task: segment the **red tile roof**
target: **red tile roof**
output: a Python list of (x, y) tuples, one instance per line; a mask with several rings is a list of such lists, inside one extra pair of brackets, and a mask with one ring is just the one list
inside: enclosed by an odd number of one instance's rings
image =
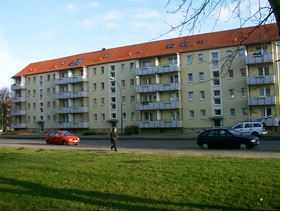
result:
[(114, 48), (80, 54), (59, 58), (31, 63), (14, 76), (21, 76), (55, 71), (69, 69), (72, 67), (79, 67), (121, 61), (164, 55), (187, 52), (210, 49), (249, 44), (259, 43), (279, 40), (278, 30), (276, 24), (270, 24), (257, 27), (240, 28), (226, 31), (214, 32), (182, 37), (138, 44)]

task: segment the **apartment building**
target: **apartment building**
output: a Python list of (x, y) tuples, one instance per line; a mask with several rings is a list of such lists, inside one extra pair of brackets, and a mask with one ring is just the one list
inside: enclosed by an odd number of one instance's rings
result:
[(278, 128), (279, 124), (279, 37), (276, 25), (270, 24), (257, 28), (253, 27), (216, 32), (183, 37), (108, 49), (44, 61), (32, 63), (19, 72), (13, 78), (15, 82), (12, 86), (13, 96), (13, 115), (12, 120), (14, 129), (32, 130), (37, 129), (43, 130), (56, 128), (61, 129), (93, 130), (106, 132), (114, 125), (121, 129), (131, 126), (138, 126), (141, 132), (163, 132), (186, 133), (196, 132), (204, 128), (219, 127), (229, 127), (240, 121), (251, 120), (263, 120), (268, 127)]

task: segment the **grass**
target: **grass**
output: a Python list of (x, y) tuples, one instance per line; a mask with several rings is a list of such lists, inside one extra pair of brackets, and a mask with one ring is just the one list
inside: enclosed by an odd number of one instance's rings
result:
[(84, 151), (80, 150), (56, 150), (0, 148), (0, 210), (279, 210), (280, 189), (279, 182), (279, 159), (256, 159), (190, 156), (154, 155)]

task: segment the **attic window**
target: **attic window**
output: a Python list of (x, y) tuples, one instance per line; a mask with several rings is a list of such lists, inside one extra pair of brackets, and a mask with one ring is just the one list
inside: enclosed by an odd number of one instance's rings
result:
[(203, 40), (199, 40), (195, 43), (199, 44), (203, 44), (205, 42)]
[(111, 57), (110, 56), (110, 54), (104, 54), (102, 57), (103, 59)]
[(174, 48), (175, 46), (175, 44), (171, 43), (167, 44), (166, 43), (166, 48), (169, 49), (170, 48)]
[(180, 43), (180, 47), (185, 48), (189, 47), (188, 46), (188, 44), (186, 40), (182, 40)]
[(69, 62), (69, 66), (76, 66), (81, 64), (81, 59), (77, 59), (75, 60), (70, 63)]

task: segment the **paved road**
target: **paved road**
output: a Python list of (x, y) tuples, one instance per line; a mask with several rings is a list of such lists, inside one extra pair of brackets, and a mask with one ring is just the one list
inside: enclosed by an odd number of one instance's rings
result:
[[(119, 140), (117, 144), (120, 149), (131, 149), (138, 150), (136, 149), (147, 150), (165, 150), (174, 151), (197, 150), (201, 150), (197, 145), (195, 140), (179, 140), (173, 139), (175, 140)], [(51, 145), (45, 145), (45, 141), (37, 139), (0, 139), (0, 146), (14, 145), (35, 146), (33, 145), (46, 146), (53, 146)], [(279, 140), (262, 140), (260, 145), (253, 149), (247, 151), (256, 152), (280, 152), (280, 144)], [(109, 140), (81, 140), (79, 147), (84, 148), (105, 149), (109, 149), (110, 145)]]

